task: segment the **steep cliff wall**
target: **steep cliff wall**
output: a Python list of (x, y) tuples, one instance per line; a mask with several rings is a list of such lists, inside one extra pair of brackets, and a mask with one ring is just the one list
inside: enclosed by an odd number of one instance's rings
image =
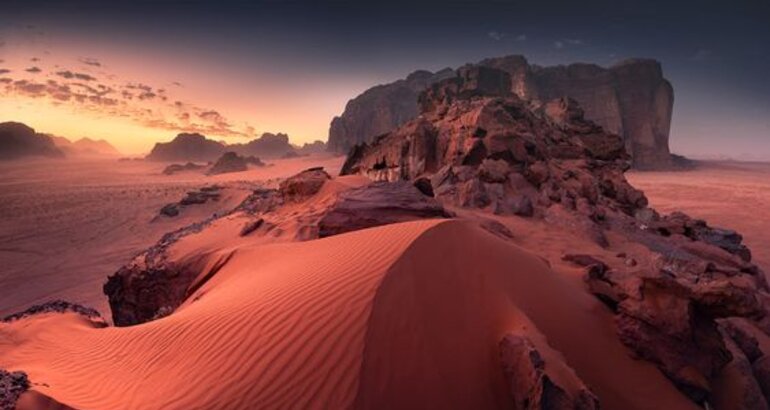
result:
[[(623, 136), (627, 150), (633, 156), (633, 166), (637, 168), (664, 168), (672, 165), (668, 142), (673, 104), (673, 87), (663, 76), (660, 64), (653, 60), (628, 60), (608, 68), (581, 63), (565, 66), (543, 67), (532, 65), (521, 55), (487, 59), (464, 67), (483, 66), (501, 69), (511, 76), (511, 91), (526, 100), (545, 101), (567, 96), (577, 101), (585, 111), (585, 116), (610, 132)], [(405, 80), (372, 88), (349, 102), (344, 113), (332, 121), (329, 137), (329, 150), (346, 153), (356, 143), (366, 142), (403, 124), (418, 114), (416, 95), (431, 84), (450, 75), (446, 70), (431, 76), (426, 72), (417, 72)]]

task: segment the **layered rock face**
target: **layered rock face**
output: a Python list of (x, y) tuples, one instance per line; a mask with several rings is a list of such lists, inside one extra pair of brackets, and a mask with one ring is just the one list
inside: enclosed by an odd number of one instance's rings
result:
[[(609, 132), (620, 135), (624, 138), (627, 151), (633, 156), (633, 165), (638, 168), (664, 168), (672, 165), (668, 142), (673, 103), (673, 88), (663, 76), (660, 64), (653, 60), (630, 60), (608, 68), (590, 64), (573, 64), (568, 66), (542, 67), (530, 65), (522, 55), (488, 59), (465, 67), (481, 66), (495, 68), (507, 72), (511, 79), (510, 90), (523, 99), (542, 102), (566, 96), (576, 100), (585, 111), (585, 116)], [(409, 103), (420, 90), (410, 93), (396, 93), (391, 90), (404, 86), (397, 83), (375, 87), (349, 102), (344, 113), (332, 121), (329, 137), (329, 149), (339, 152), (346, 152), (354, 145), (361, 142), (371, 142), (375, 137), (385, 133), (407, 122), (419, 113), (418, 107)], [(412, 83), (426, 89), (432, 83)]]
[[(768, 352), (758, 352), (750, 337), (732, 337), (723, 323), (740, 318), (756, 333), (770, 334), (766, 316), (770, 301), (764, 274), (751, 262), (751, 255), (736, 232), (716, 228), (680, 213), (662, 216), (648, 207), (645, 195), (628, 184), (622, 173), (631, 165), (622, 138), (585, 119), (583, 111), (575, 101), (564, 97), (538, 105), (522, 100), (508, 89), (507, 72), (486, 67), (465, 67), (458, 76), (433, 85), (419, 97), (424, 110), (419, 117), (368, 144), (361, 144), (351, 151), (341, 173), (361, 174), (380, 181), (412, 181), (433, 192), (441, 202), (459, 207), (481, 209), (488, 212), (533, 217), (610, 249), (612, 236), (647, 248), (643, 261), (621, 253), (616, 261), (601, 261), (588, 255), (566, 255), (564, 259), (586, 267), (585, 279), (589, 291), (613, 310), (618, 338), (637, 357), (655, 364), (681, 391), (697, 403), (712, 402), (715, 383), (730, 369), (742, 368), (747, 403), (766, 403), (759, 387), (767, 377), (762, 359)], [(729, 350), (734, 346), (747, 346), (744, 362)], [(544, 394), (542, 384), (529, 388)]]
[(340, 116), (333, 119), (331, 123), (328, 144), (328, 149), (335, 152), (345, 153), (357, 143), (370, 140), (376, 136), (389, 132), (395, 127), (413, 118), (418, 111), (417, 102), (417, 97), (426, 87), (435, 82), (454, 75), (453, 70), (446, 69), (435, 73), (423, 70), (412, 73), (407, 78), (388, 84), (373, 87), (347, 103), (344, 113)]
[(60, 158), (64, 157), (64, 153), (55, 145), (53, 140), (47, 135), (36, 133), (35, 130), (21, 123), (13, 122), (0, 123), (0, 160), (14, 159), (37, 156), (39, 157)]

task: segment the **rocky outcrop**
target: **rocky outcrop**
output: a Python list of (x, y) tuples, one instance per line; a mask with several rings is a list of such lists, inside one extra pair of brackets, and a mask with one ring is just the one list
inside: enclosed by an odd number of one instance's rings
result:
[(420, 97), (424, 110), (421, 116), (370, 144), (362, 144), (353, 149), (342, 169), (342, 174), (364, 174), (375, 180), (413, 180), (423, 177), (429, 177), (435, 197), (460, 206), (487, 209), (497, 214), (544, 215), (550, 205), (559, 204), (590, 224), (605, 212), (605, 208), (630, 214), (647, 204), (645, 196), (626, 182), (622, 174), (629, 164), (621, 138), (584, 119), (582, 111), (571, 99), (558, 99), (536, 108), (511, 93), (503, 93), (509, 82), (507, 73), (486, 67), (473, 67), (461, 70), (460, 76), (437, 83)]
[(17, 401), (22, 394), (30, 388), (30, 384), (26, 373), (18, 371), (14, 372), (9, 372), (0, 368), (0, 409), (5, 410), (11, 410), (16, 408)]
[[(673, 87), (663, 76), (660, 64), (653, 60), (629, 60), (607, 68), (591, 64), (574, 64), (566, 66), (542, 67), (530, 65), (522, 55), (487, 59), (462, 68), (457, 72), (473, 67), (491, 67), (507, 72), (510, 77), (510, 91), (521, 98), (537, 103), (567, 96), (577, 101), (585, 111), (585, 117), (601, 126), (608, 132), (621, 135), (625, 141), (626, 149), (633, 157), (633, 165), (638, 168), (660, 168), (674, 165), (669, 152), (668, 141), (673, 105)], [(333, 120), (329, 136), (329, 149), (339, 152), (346, 152), (354, 145), (363, 142), (372, 142), (374, 138), (392, 130), (417, 116), (419, 109), (417, 105), (410, 105), (421, 90), (410, 93), (396, 93), (391, 91), (403, 83), (396, 82), (388, 85), (375, 87), (350, 101), (343, 114)], [(425, 89), (431, 84), (412, 83)]]
[(42, 304), (34, 305), (21, 312), (9, 315), (1, 319), (0, 322), (11, 322), (35, 315), (53, 313), (75, 313), (84, 317), (93, 323), (97, 327), (103, 327), (107, 326), (106, 322), (97, 310), (74, 303), (69, 302), (62, 300), (54, 300)]
[(250, 165), (259, 166), (263, 166), (265, 165), (259, 158), (251, 156), (246, 157), (238, 155), (237, 153), (228, 151), (223, 154), (212, 166), (207, 172), (208, 175), (216, 175), (225, 173), (240, 172), (248, 170)]
[(218, 201), (221, 196), (221, 187), (216, 185), (212, 186), (203, 187), (198, 190), (192, 191), (188, 191), (182, 199), (177, 202), (168, 204), (161, 208), (160, 213), (161, 216), (172, 217), (178, 216), (186, 206), (204, 204), (209, 201)]
[(18, 159), (28, 157), (36, 157), (63, 158), (65, 155), (54, 143), (52, 139), (47, 135), (36, 133), (35, 130), (21, 123), (13, 122), (0, 123), (0, 160)]
[(296, 204), (314, 200), (331, 178), (322, 168), (311, 168), (280, 182), (278, 189), (257, 189), (232, 211), (217, 215), (166, 235), (156, 244), (138, 255), (109, 278), (103, 289), (108, 297), (115, 326), (127, 326), (151, 321), (171, 313), (226, 263), (228, 256), (194, 255), (184, 260), (173, 259), (169, 250), (178, 242), (188, 236), (199, 232), (213, 222), (225, 218), (242, 218), (247, 220), (233, 233), (239, 237), (257, 237), (275, 234), (281, 230), (281, 224), (289, 225), (298, 233), (290, 240), (308, 240), (381, 225), (419, 219), (451, 216), (436, 200), (424, 195), (410, 183), (378, 183), (331, 193), (329, 197), (321, 195), (323, 200), (315, 202), (298, 215)]
[(205, 169), (208, 165), (201, 165), (190, 162), (185, 163), (187, 164), (171, 164), (165, 167), (162, 173), (165, 175), (172, 175), (180, 172), (191, 171), (195, 171)]
[(320, 220), (318, 224), (320, 238), (377, 226), (420, 219), (443, 218), (448, 218), (453, 215), (446, 211), (440, 203), (433, 198), (425, 195), (408, 182), (400, 181), (398, 182), (378, 182), (359, 188), (352, 189), (341, 194), (336, 202)]
[[(680, 390), (698, 403), (714, 401), (713, 386), (727, 368), (746, 370), (747, 365), (734, 362), (718, 320), (740, 317), (761, 327), (767, 311), (768, 288), (761, 270), (750, 262), (751, 256), (740, 235), (732, 231), (716, 228), (680, 213), (662, 216), (648, 207), (645, 195), (628, 184), (622, 173), (630, 166), (623, 139), (586, 119), (582, 109), (573, 99), (561, 98), (541, 104), (531, 104), (512, 93), (500, 94), (507, 73), (487, 67), (465, 67), (457, 77), (434, 84), (420, 96), (422, 115), (369, 144), (362, 144), (351, 150), (341, 173), (366, 175), (375, 180), (413, 182), (429, 180), (434, 196), (443, 203), (500, 214), (513, 214), (535, 218), (608, 248), (610, 233), (647, 248), (650, 256), (643, 263), (625, 254), (612, 264), (589, 255), (565, 255), (564, 259), (586, 267), (586, 287), (615, 313), (617, 335), (636, 357), (654, 363)], [(736, 337), (736, 345), (746, 346), (746, 357), (757, 357), (746, 338)], [(744, 383), (748, 392), (762, 381)]]
[(505, 335), (499, 344), (501, 362), (508, 389), (514, 403), (513, 409), (520, 410), (598, 410), (600, 406), (597, 397), (586, 387), (584, 383), (575, 377), (571, 384), (579, 386), (579, 391), (572, 396), (563, 386), (558, 385), (546, 369), (546, 364), (542, 356), (529, 339), (520, 335), (510, 333)]
[(413, 118), (418, 112), (418, 96), (426, 87), (433, 83), (454, 75), (450, 68), (434, 73), (422, 70), (414, 72), (404, 79), (388, 84), (375, 86), (348, 102), (342, 115), (334, 118), (331, 122), (328, 141), (328, 149), (334, 152), (346, 153), (355, 145), (361, 142), (370, 141), (377, 136), (385, 133)]
[(254, 139), (247, 143), (243, 144), (234, 144), (228, 145), (228, 150), (236, 152), (241, 155), (246, 156), (255, 156), (261, 158), (283, 158), (288, 156), (297, 154), (295, 147), (290, 144), (288, 135), (284, 133), (264, 133), (258, 138)]
[(226, 150), (226, 146), (219, 142), (207, 139), (205, 136), (195, 133), (180, 133), (172, 141), (165, 143), (156, 143), (152, 150), (146, 159), (154, 161), (174, 161), (197, 162), (205, 162), (214, 161), (222, 155)]

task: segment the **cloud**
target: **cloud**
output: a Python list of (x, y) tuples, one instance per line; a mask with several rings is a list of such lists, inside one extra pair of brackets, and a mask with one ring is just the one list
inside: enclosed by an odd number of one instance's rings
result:
[(564, 42), (571, 45), (583, 45), (584, 43), (584, 41), (580, 39), (564, 39)]
[(11, 70), (5, 69), (0, 69), (0, 75), (5, 74), (7, 74), (11, 72)]
[(691, 60), (696, 61), (705, 61), (710, 59), (713, 55), (712, 51), (707, 49), (699, 49), (701, 50), (697, 50), (691, 58)]
[(39, 62), (40, 60), (40, 58), (36, 57), (30, 58), (30, 61), (33, 62)]
[(84, 57), (79, 59), (80, 62), (86, 65), (98, 67), (101, 67), (102, 65), (100, 61), (94, 58), (93, 58)]
[(519, 42), (522, 42), (527, 40), (528, 38), (525, 34), (521, 34), (517, 36), (516, 36), (515, 40)]
[(505, 36), (505, 34), (500, 32), (495, 31), (491, 31), (487, 33), (488, 37), (495, 41), (499, 41), (503, 39)]
[(561, 41), (555, 41), (553, 44), (556, 49), (562, 49), (564, 47), (564, 43)]
[(66, 79), (76, 79), (86, 81), (92, 81), (96, 80), (96, 78), (88, 74), (74, 72), (67, 70), (64, 71), (59, 71), (55, 74)]
[(42, 72), (42, 70), (38, 67), (35, 66), (28, 68), (24, 71), (35, 74), (38, 73)]
[[(180, 87), (183, 87), (183, 85), (179, 82), (176, 81), (172, 82), (172, 86), (173, 85)], [(0, 62), (2, 62), (1, 60)]]

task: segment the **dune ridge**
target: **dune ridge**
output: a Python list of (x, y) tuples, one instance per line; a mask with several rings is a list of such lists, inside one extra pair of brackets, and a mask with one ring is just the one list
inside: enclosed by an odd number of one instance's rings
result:
[[(598, 303), (575, 289), (572, 283), (550, 271), (541, 260), (465, 221), (426, 220), (389, 225), (307, 242), (244, 246), (223, 249), (211, 255), (213, 259), (229, 258), (226, 264), (171, 316), (133, 327), (94, 329), (89, 322), (74, 314), (43, 315), (0, 326), (6, 344), (0, 346), (0, 367), (27, 371), (37, 390), (64, 404), (82, 409), (188, 408), (509, 408), (495, 347), (503, 334), (514, 329), (534, 336), (544, 351), (563, 350), (566, 360), (610, 408), (693, 407), (652, 365), (631, 360), (612, 332), (608, 315), (599, 313)], [(594, 352), (604, 355), (600, 364), (589, 358)]]

